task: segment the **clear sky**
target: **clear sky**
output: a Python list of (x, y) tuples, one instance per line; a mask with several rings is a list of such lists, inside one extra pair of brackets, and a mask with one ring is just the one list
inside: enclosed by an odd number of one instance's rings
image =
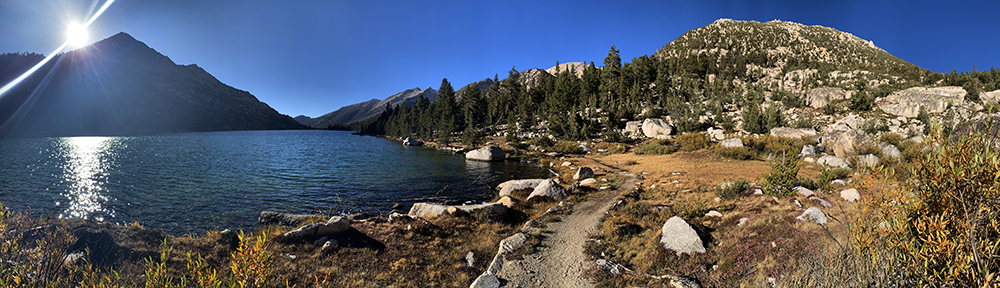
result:
[[(892, 54), (931, 71), (971, 70), (974, 64), (981, 70), (1000, 66), (1000, 25), (997, 19), (998, 1), (687, 1), (473, 1), (467, 0), (445, 1), (311, 0), (285, 1), (231, 0), (117, 0), (89, 29), (91, 43), (124, 31), (180, 64), (198, 64), (226, 84), (250, 92), (283, 114), (317, 117), (343, 106), (376, 98), (381, 99), (406, 89), (436, 87), (447, 77), (455, 88), (499, 73), (501, 80), (514, 65), (519, 71), (532, 68), (548, 68), (559, 62), (593, 61), (599, 65), (612, 44), (617, 46), (625, 62), (642, 55), (649, 55), (688, 30), (706, 25), (719, 18), (764, 21), (776, 19), (832, 27), (871, 41)], [(92, 5), (101, 5), (104, 0), (1, 0), (0, 5), (0, 52), (26, 52), (49, 53), (65, 41), (66, 27), (71, 20), (84, 18)]]

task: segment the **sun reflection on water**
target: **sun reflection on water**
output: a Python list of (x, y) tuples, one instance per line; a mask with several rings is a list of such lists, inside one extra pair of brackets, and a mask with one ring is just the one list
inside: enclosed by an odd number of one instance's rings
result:
[[(114, 218), (114, 211), (109, 211), (104, 205), (109, 199), (103, 186), (107, 184), (107, 172), (112, 160), (109, 156), (109, 148), (113, 142), (113, 138), (107, 137), (70, 137), (61, 139), (61, 144), (65, 150), (66, 161), (63, 167), (64, 174), (63, 181), (66, 185), (67, 189), (62, 195), (68, 199), (67, 207), (59, 217), (92, 219), (99, 221), (104, 221), (104, 214)], [(63, 203), (56, 202), (57, 207)]]

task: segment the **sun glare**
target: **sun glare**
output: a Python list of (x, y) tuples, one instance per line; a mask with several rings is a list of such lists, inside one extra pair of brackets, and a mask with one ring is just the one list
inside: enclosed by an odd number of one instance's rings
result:
[(68, 27), (67, 34), (67, 41), (71, 47), (82, 47), (86, 45), (88, 41), (88, 33), (85, 26), (76, 22), (72, 22)]

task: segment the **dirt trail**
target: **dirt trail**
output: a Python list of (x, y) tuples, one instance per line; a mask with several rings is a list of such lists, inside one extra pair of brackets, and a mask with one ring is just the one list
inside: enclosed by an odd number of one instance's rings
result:
[[(604, 195), (586, 202), (576, 204), (572, 209), (571, 214), (562, 216), (561, 221), (547, 223), (546, 231), (541, 234), (541, 243), (535, 248), (535, 252), (525, 256), (519, 260), (509, 260), (503, 264), (503, 268), (498, 275), (502, 280), (502, 287), (567, 287), (571, 288), (582, 287), (594, 287), (589, 281), (583, 278), (583, 271), (591, 266), (592, 261), (587, 261), (583, 251), (583, 247), (590, 233), (597, 229), (597, 223), (622, 192), (634, 189), (636, 176), (626, 172), (620, 176), (625, 178), (624, 184), (616, 190), (603, 192)], [(618, 173), (619, 171), (596, 162), (594, 164), (599, 165), (609, 173)]]

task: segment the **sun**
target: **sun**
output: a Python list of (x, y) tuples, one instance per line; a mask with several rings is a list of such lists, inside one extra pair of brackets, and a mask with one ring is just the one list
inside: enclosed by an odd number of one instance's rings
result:
[(86, 45), (88, 41), (89, 36), (85, 26), (75, 22), (72, 22), (68, 27), (67, 34), (67, 42), (70, 46), (75, 47), (82, 47)]

